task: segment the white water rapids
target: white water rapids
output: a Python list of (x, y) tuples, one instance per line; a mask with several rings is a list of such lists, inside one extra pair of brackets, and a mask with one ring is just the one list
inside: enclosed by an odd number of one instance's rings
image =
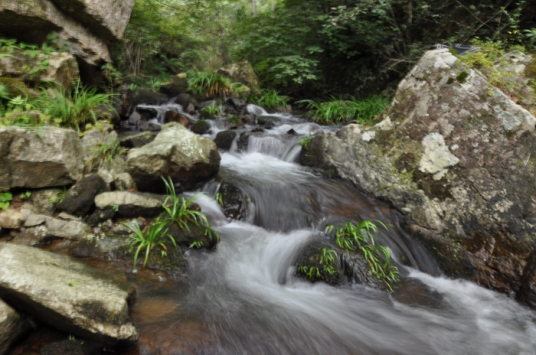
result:
[[(189, 292), (183, 305), (183, 314), (202, 323), (212, 340), (210, 346), (197, 349), (199, 354), (314, 354), (501, 355), (536, 355), (536, 313), (504, 295), (485, 289), (467, 281), (453, 280), (440, 276), (437, 267), (422, 247), (403, 232), (399, 225), (398, 214), (379, 202), (367, 199), (350, 186), (320, 177), (293, 162), (299, 153), (298, 138), (285, 136), (290, 128), (303, 135), (319, 129), (316, 125), (280, 115), (279, 125), (259, 135), (250, 136), (248, 150), (242, 153), (232, 152), (222, 153), (221, 178), (239, 187), (245, 197), (246, 215), (243, 221), (228, 221), (215, 200), (205, 197), (197, 201), (222, 238), (214, 252), (191, 252)], [(389, 246), (403, 276), (402, 286), (391, 294), (351, 283), (336, 288), (319, 282), (315, 284), (296, 278), (294, 264), (299, 253), (312, 240), (327, 240), (322, 231), (326, 224), (361, 219), (380, 220), (389, 226), (389, 232), (382, 231), (377, 242)], [(214, 195), (219, 183), (214, 182), (206, 185), (207, 194)], [(170, 318), (167, 336), (173, 337), (173, 322)]]

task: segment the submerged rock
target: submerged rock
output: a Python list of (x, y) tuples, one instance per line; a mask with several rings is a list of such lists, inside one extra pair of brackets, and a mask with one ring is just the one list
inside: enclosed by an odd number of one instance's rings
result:
[(162, 126), (162, 131), (157, 136), (154, 141), (140, 148), (131, 149), (128, 154), (126, 169), (131, 175), (140, 191), (165, 192), (165, 187), (162, 177), (171, 177), (177, 187), (189, 189), (200, 183), (207, 181), (218, 173), (221, 159), (215, 144), (211, 139), (194, 134), (178, 123), (169, 123)]
[(134, 290), (125, 282), (121, 283), (91, 268), (68, 257), (29, 247), (0, 243), (0, 296), (17, 307), (25, 310), (42, 321), (54, 327), (81, 337), (105, 343), (115, 343), (119, 341), (135, 341), (138, 337), (136, 329), (128, 320), (128, 300)]
[(447, 50), (428, 51), (417, 65), (399, 85), (392, 104), (383, 115), (383, 121), (371, 128), (365, 129), (357, 125), (349, 125), (336, 132), (315, 136), (304, 150), (302, 163), (321, 168), (354, 183), (360, 189), (376, 197), (389, 202), (407, 216), (407, 229), (429, 249), (449, 276), (470, 279), (486, 287), (516, 296), (533, 307), (536, 303), (536, 280), (531, 273), (535, 268), (536, 256), (536, 185), (533, 178), (536, 174), (536, 137), (534, 133), (536, 118), (487, 81), (481, 73), (462, 64)]

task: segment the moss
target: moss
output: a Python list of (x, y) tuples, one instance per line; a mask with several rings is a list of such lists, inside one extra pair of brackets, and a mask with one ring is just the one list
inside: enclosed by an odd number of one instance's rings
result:
[(527, 78), (536, 79), (536, 58), (535, 58), (528, 64), (527, 65), (525, 71), (525, 75)]
[(467, 78), (470, 75), (465, 71), (464, 71), (460, 73), (456, 78), (457, 81), (461, 83), (465, 83)]
[(451, 84), (455, 81), (454, 80), (453, 78), (449, 78), (447, 81), (447, 84)]
[(23, 82), (19, 80), (14, 78), (4, 77), (0, 77), (0, 84), (2, 84), (5, 86), (11, 97), (22, 96), (28, 96), (29, 94), (29, 89)]

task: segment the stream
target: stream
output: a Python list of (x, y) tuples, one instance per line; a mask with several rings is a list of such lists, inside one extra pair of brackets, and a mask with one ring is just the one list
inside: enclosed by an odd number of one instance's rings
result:
[[(249, 136), (247, 150), (238, 152), (236, 141), (229, 152), (222, 152), (220, 180), (207, 183), (203, 189), (207, 196), (197, 201), (222, 239), (215, 251), (188, 251), (190, 275), (178, 285), (160, 288), (152, 286), (139, 289), (139, 302), (134, 311), (134, 320), (140, 329), (139, 353), (186, 354), (470, 354), (524, 355), (536, 354), (536, 313), (501, 294), (479, 287), (474, 283), (442, 277), (433, 259), (400, 228), (400, 215), (381, 202), (372, 200), (344, 183), (322, 177), (295, 163), (301, 148), (298, 142), (300, 136), (333, 130), (288, 114), (268, 115), (261, 107), (249, 105), (248, 111), (273, 118), (274, 127)], [(296, 277), (294, 264), (301, 250), (313, 240), (328, 241), (323, 231), (327, 225), (353, 221), (357, 223), (366, 219), (383, 221), (389, 228), (380, 232), (376, 242), (389, 247), (402, 278), (401, 285), (390, 294), (350, 281), (336, 288), (320, 282), (314, 284)], [(232, 182), (244, 195), (241, 220), (228, 220), (214, 198), (221, 182)], [(209, 121), (211, 129), (207, 135), (213, 138), (229, 125), (224, 118)], [(239, 134), (255, 128), (247, 126), (238, 130)], [(291, 129), (298, 134), (287, 134)], [(158, 112), (170, 109), (160, 107)]]

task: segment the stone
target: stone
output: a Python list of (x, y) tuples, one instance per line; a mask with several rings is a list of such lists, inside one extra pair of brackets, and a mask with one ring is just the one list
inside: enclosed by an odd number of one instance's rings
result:
[(95, 203), (98, 208), (102, 210), (108, 208), (113, 208), (118, 215), (128, 218), (141, 216), (148, 217), (155, 217), (164, 211), (162, 206), (165, 200), (166, 196), (146, 193), (123, 191), (115, 191), (113, 192), (105, 192), (95, 197)]
[(136, 329), (129, 321), (128, 299), (133, 295), (133, 288), (125, 281), (121, 282), (82, 263), (75, 261), (69, 257), (29, 247), (4, 243), (0, 243), (0, 294), (5, 300), (51, 326), (80, 337), (105, 343), (130, 342), (136, 341), (138, 337)]
[(165, 186), (161, 177), (171, 177), (176, 186), (186, 189), (191, 188), (198, 184), (203, 183), (218, 173), (221, 159), (215, 144), (211, 139), (199, 136), (189, 131), (183, 126), (177, 123), (169, 123), (162, 126), (162, 130), (157, 136), (154, 141), (140, 148), (131, 149), (128, 153), (126, 171), (131, 175), (140, 191), (156, 192), (165, 193)]
[(185, 73), (179, 73), (179, 74), (172, 76), (167, 83), (163, 84), (160, 90), (165, 94), (171, 97), (187, 92), (189, 87), (188, 83), (187, 74)]
[(8, 229), (17, 229), (21, 227), (25, 220), (24, 216), (19, 212), (15, 210), (11, 209), (8, 209), (8, 210), (0, 212), (0, 227)]
[(38, 213), (42, 214), (51, 215), (55, 210), (58, 203), (62, 200), (66, 193), (66, 189), (63, 190), (59, 189), (40, 189), (42, 190), (33, 191), (29, 201), (31, 204), (33, 213)]
[[(25, 51), (20, 49), (14, 49), (10, 56), (5, 56), (0, 58), (0, 76), (7, 77), (25, 82), (31, 85), (41, 82), (51, 81), (60, 84), (66, 88), (71, 87), (72, 83), (79, 79), (79, 68), (75, 57), (68, 53), (62, 53), (54, 52), (50, 54), (40, 53), (35, 56), (24, 54)], [(48, 62), (46, 68), (32, 75), (27, 68), (33, 68), (40, 67), (44, 62)]]
[(243, 61), (231, 64), (222, 68), (218, 70), (218, 74), (223, 75), (229, 78), (233, 82), (238, 82), (246, 85), (249, 89), (253, 90), (259, 87), (259, 80), (252, 67), (248, 60), (243, 60)]
[(139, 134), (131, 135), (127, 136), (120, 139), (120, 142), (121, 146), (128, 148), (138, 148), (143, 146), (153, 141), (156, 136), (154, 133), (150, 132), (144, 132)]
[(407, 219), (406, 228), (410, 235), (421, 242), (435, 258), (446, 275), (468, 279), (488, 288), (511, 295), (532, 307), (536, 307), (534, 264), (536, 252), (536, 185), (533, 180), (536, 173), (536, 137), (535, 133), (536, 118), (489, 82), (484, 74), (459, 62), (448, 50), (436, 50), (427, 52), (399, 85), (393, 102), (381, 116), (382, 122), (371, 128), (349, 125), (335, 132), (316, 135), (300, 155), (300, 163), (332, 171), (335, 175), (352, 183), (367, 194), (388, 202), (403, 213)]
[(0, 299), (0, 354), (6, 354), (11, 344), (18, 340), (29, 328), (29, 323), (19, 314), (12, 308)]
[(136, 189), (136, 185), (133, 179), (129, 173), (123, 172), (125, 173), (121, 173), (114, 176), (114, 181), (115, 189), (119, 191), (129, 191), (134, 189), (135, 190)]
[(83, 167), (83, 151), (77, 133), (73, 130), (46, 126), (34, 131), (16, 127), (6, 127), (0, 128), (0, 190), (8, 190), (12, 188), (38, 188), (62, 186), (72, 184), (82, 177)]
[(42, 239), (51, 237), (60, 238), (64, 238), (72, 240), (78, 240), (91, 232), (89, 226), (82, 222), (76, 217), (65, 214), (61, 214), (56, 218), (45, 215), (30, 213), (26, 218), (24, 226), (27, 227), (26, 232), (33, 234), (33, 235)]
[(192, 124), (189, 118), (175, 111), (167, 111), (165, 114), (165, 121), (166, 123), (171, 122), (177, 122), (181, 124), (186, 127), (188, 127)]
[(195, 98), (188, 94), (181, 94), (176, 97), (175, 102), (186, 108), (191, 105), (195, 107), (200, 107), (199, 103), (197, 102)]
[[(334, 256), (334, 261), (331, 265), (334, 272), (330, 273), (324, 270), (324, 265), (321, 263), (322, 249), (329, 249), (333, 250), (330, 245), (318, 242), (311, 242), (300, 253), (295, 264), (297, 268), (297, 274), (306, 279), (313, 282), (322, 281), (333, 286), (341, 284), (344, 280), (339, 260), (339, 255)], [(318, 268), (319, 274), (313, 274), (311, 279), (307, 274), (311, 268)], [(306, 267), (308, 271), (306, 271), (299, 267)]]
[(192, 125), (191, 130), (192, 132), (200, 135), (205, 134), (210, 128), (209, 124), (203, 119), (197, 121)]
[(227, 131), (223, 131), (218, 133), (215, 138), (214, 141), (219, 149), (226, 150), (230, 150), (233, 142), (237, 135), (236, 131), (229, 130)]
[(112, 126), (108, 124), (104, 124), (100, 129), (95, 128), (85, 133), (81, 140), (82, 147), (84, 151), (84, 163), (86, 172), (88, 173), (98, 168), (103, 163), (104, 155), (109, 151), (119, 144), (118, 134), (114, 131)]
[(86, 176), (68, 190), (66, 195), (62, 202), (58, 205), (58, 209), (72, 215), (84, 216), (94, 209), (94, 198), (99, 194), (108, 190), (108, 188), (104, 180), (98, 174), (93, 174)]

